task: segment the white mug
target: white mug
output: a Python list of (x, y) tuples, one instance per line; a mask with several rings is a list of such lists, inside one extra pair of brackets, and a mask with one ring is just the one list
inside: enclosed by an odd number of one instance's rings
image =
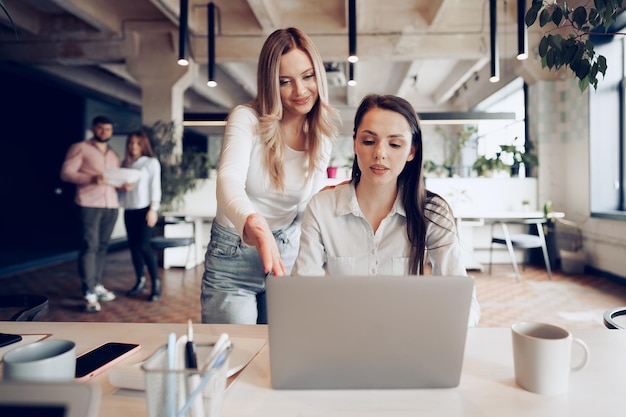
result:
[(6, 353), (3, 358), (3, 379), (8, 380), (38, 382), (50, 382), (73, 381), (75, 376), (76, 356), (76, 351), (75, 342), (68, 340), (59, 340), (55, 339), (36, 342), (15, 348)]
[[(567, 392), (570, 371), (579, 371), (588, 363), (589, 351), (587, 346), (582, 340), (573, 337), (571, 333), (563, 328), (549, 324), (529, 322), (519, 322), (512, 325), (512, 337), (515, 375), (517, 384), (528, 391), (544, 395), (557, 395)], [(584, 354), (579, 364), (572, 366), (571, 361), (572, 346), (574, 342), (582, 348)]]

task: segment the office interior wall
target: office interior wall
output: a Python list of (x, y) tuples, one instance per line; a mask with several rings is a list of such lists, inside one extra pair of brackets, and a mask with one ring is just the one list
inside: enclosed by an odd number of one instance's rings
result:
[(589, 167), (589, 94), (594, 94), (593, 88), (582, 94), (575, 80), (568, 78), (562, 81), (541, 81), (529, 86), (529, 106), (527, 116), (531, 136), (537, 147), (540, 163), (538, 169), (538, 202), (552, 201), (554, 210), (564, 212), (567, 219), (582, 225), (587, 264), (596, 269), (620, 277), (626, 278), (626, 221), (596, 218), (590, 218)]

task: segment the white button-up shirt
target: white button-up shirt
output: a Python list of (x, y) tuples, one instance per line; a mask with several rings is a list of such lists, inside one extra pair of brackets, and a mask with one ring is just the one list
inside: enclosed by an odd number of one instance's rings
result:
[[(364, 216), (359, 206), (353, 184), (344, 184), (318, 193), (309, 202), (303, 218), (299, 253), (291, 275), (409, 275), (410, 244), (407, 233), (406, 213), (398, 195), (391, 210), (375, 232)], [(427, 202), (425, 209), (426, 217), (432, 221), (427, 222), (426, 248), (433, 275), (467, 276), (454, 219), (443, 200), (436, 196), (433, 201)], [(470, 325), (475, 325), (478, 321), (480, 310), (474, 291), (470, 316)]]

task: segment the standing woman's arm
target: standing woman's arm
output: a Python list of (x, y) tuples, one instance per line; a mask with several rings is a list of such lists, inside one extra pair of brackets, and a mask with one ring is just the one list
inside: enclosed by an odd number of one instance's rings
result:
[(161, 194), (162, 196), (161, 185), (161, 167), (159, 161), (155, 158), (151, 158), (150, 164), (148, 168), (149, 178), (150, 208), (146, 216), (146, 220), (149, 227), (154, 227), (158, 219), (158, 212), (160, 208)]

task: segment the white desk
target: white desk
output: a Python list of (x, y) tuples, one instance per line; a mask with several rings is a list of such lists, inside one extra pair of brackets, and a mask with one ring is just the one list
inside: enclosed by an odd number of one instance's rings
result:
[[(457, 225), (459, 232), (461, 243), (464, 249), (465, 262), (467, 270), (483, 270), (483, 266), (475, 252), (476, 244), (473, 230), (477, 227), (481, 227), (496, 222), (515, 222), (538, 223), (545, 223), (546, 219), (543, 211), (479, 211), (461, 210), (453, 213), (457, 221)], [(559, 212), (554, 212), (549, 215), (553, 218), (563, 218), (565, 213)], [(526, 233), (526, 231), (519, 230), (522, 233)]]
[[(514, 377), (510, 329), (492, 328), (471, 328), (468, 333), (461, 385), (452, 389), (420, 390), (386, 390), (278, 391), (270, 388), (269, 353), (267, 344), (259, 354), (239, 375), (227, 392), (222, 417), (268, 416), (275, 417), (354, 417), (477, 416), (588, 417), (593, 415), (610, 416), (623, 416), (626, 412), (626, 388), (623, 383), (626, 372), (626, 331), (602, 329), (574, 330), (574, 335), (581, 338), (588, 344), (591, 355), (587, 367), (571, 376), (569, 393), (558, 396), (542, 396), (525, 391), (515, 384)], [(146, 357), (161, 344), (170, 330), (184, 335), (185, 325), (161, 324), (82, 323), (2, 323), (2, 332), (25, 333), (51, 332), (55, 338), (68, 338), (77, 341), (79, 352), (107, 340), (138, 341), (144, 345), (139, 355)], [(145, 416), (145, 402), (142, 395), (131, 391), (113, 389), (105, 373), (94, 380), (102, 387), (103, 397), (99, 417)], [(265, 326), (196, 325), (197, 333), (216, 334), (225, 330), (233, 337), (250, 337), (265, 338), (268, 332)]]

